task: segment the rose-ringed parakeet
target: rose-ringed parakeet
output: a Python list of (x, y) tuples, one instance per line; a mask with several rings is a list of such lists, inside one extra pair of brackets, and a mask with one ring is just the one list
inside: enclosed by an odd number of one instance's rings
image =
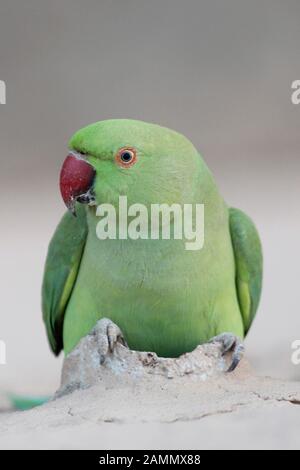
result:
[[(219, 192), (212, 175), (201, 157), (190, 141), (177, 132), (156, 125), (134, 120), (121, 119), (97, 122), (78, 131), (69, 142), (70, 152), (62, 167), (60, 182), (62, 196), (69, 210), (63, 217), (50, 243), (45, 269), (42, 292), (43, 304), (43, 315), (51, 348), (56, 355), (63, 349), (67, 355), (101, 318), (107, 317), (113, 322), (107, 330), (110, 348), (121, 333), (114, 328), (114, 323), (119, 326), (129, 347), (136, 350), (152, 351), (163, 357), (175, 357), (192, 350), (199, 344), (212, 340), (221, 342), (224, 350), (234, 349), (234, 355), (230, 370), (234, 369), (239, 361), (243, 348), (238, 338), (243, 338), (249, 329), (258, 307), (262, 281), (262, 256), (260, 240), (254, 224), (242, 211), (228, 207)], [(101, 239), (97, 235), (97, 206), (104, 203), (112, 205), (118, 211), (120, 196), (127, 196), (128, 205), (139, 203), (149, 208), (153, 204), (203, 204), (205, 211), (205, 241), (201, 250), (186, 250), (184, 239)]]

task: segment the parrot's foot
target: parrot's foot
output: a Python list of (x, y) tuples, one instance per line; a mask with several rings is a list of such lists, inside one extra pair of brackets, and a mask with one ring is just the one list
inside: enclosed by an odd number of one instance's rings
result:
[(222, 348), (221, 351), (224, 356), (228, 351), (232, 351), (232, 360), (227, 372), (231, 372), (235, 370), (242, 358), (245, 350), (244, 345), (240, 338), (231, 333), (226, 332), (212, 338), (208, 343), (220, 343)]
[(107, 356), (111, 353), (113, 353), (116, 345), (118, 342), (124, 346), (128, 347), (122, 332), (119, 327), (108, 318), (102, 318), (97, 324), (95, 328), (92, 330), (92, 334), (96, 336), (98, 346), (98, 350), (100, 357), (100, 363), (103, 364)]

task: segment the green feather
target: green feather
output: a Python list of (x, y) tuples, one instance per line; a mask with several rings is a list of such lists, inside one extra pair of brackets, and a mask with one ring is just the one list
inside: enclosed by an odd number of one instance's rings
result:
[(230, 228), (235, 258), (236, 272), (236, 281), (237, 293), (244, 324), (245, 334), (248, 331), (255, 316), (260, 298), (262, 286), (262, 268), (263, 262), (261, 245), (258, 233), (251, 219), (239, 209), (230, 208)]
[(31, 409), (35, 407), (40, 406), (46, 403), (50, 400), (50, 397), (40, 396), (41, 397), (35, 396), (26, 396), (11, 394), (9, 394), (8, 397), (9, 400), (14, 409), (22, 411), (25, 411)]
[(69, 212), (65, 214), (60, 222), (50, 243), (45, 267), (42, 291), (42, 303), (43, 315), (46, 326), (49, 341), (52, 349), (55, 354), (59, 354), (63, 346), (62, 332), (65, 309), (72, 292), (77, 276), (86, 240), (87, 233), (86, 216), (84, 206), (78, 206), (76, 218)]

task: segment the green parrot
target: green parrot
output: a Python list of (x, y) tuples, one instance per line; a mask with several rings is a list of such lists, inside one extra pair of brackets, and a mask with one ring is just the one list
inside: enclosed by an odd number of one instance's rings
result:
[[(249, 329), (258, 307), (262, 283), (262, 251), (258, 233), (251, 219), (240, 210), (228, 207), (220, 194), (212, 175), (201, 156), (189, 140), (177, 132), (157, 125), (129, 119), (117, 119), (97, 122), (77, 131), (68, 144), (70, 150), (61, 170), (60, 181), (61, 194), (68, 208), (57, 228), (50, 243), (45, 268), (42, 291), (43, 316), (51, 348), (57, 356), (63, 348), (66, 355), (74, 349), (80, 340), (90, 332), (100, 319), (109, 318), (112, 323), (107, 331), (111, 351), (116, 337), (122, 335), (130, 349), (154, 352), (163, 357), (175, 357), (192, 350), (200, 344), (211, 341), (220, 341), (224, 352), (232, 350), (234, 354), (229, 370), (236, 368), (243, 352), (242, 340)], [(185, 250), (185, 239), (106, 238), (100, 240), (97, 234), (98, 215), (97, 206), (110, 203), (119, 214), (119, 196), (127, 196), (128, 206), (138, 203), (150, 208), (152, 204), (203, 204), (205, 213), (204, 244), (200, 250)], [(116, 323), (121, 330), (113, 329)]]

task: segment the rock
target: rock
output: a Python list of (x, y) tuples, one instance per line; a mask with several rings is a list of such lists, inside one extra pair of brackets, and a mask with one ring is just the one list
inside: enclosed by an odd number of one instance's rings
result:
[(109, 352), (107, 338), (107, 326), (111, 325), (121, 334), (117, 326), (107, 319), (102, 319), (88, 335), (81, 340), (76, 348), (65, 358), (62, 373), (61, 386), (55, 397), (58, 397), (78, 389), (84, 389), (101, 383), (105, 387), (117, 386), (120, 382), (129, 386), (138, 383), (153, 383), (162, 385), (170, 379), (182, 380), (186, 383), (188, 381), (205, 381), (210, 378), (220, 376), (225, 373), (228, 367), (228, 358), (222, 356), (220, 344), (212, 343), (200, 345), (192, 352), (184, 354), (178, 358), (166, 358), (158, 357), (154, 352), (142, 352), (130, 350), (120, 342), (116, 342), (113, 352)]
[(193, 374), (172, 377), (171, 381), (161, 374), (147, 374), (148, 380), (124, 380), (124, 374), (118, 375), (111, 374), (115, 381), (99, 381), (96, 385), (67, 394), (33, 410), (0, 415), (0, 449), (172, 449), (266, 449), (292, 449), (300, 447), (299, 425), (300, 411), (300, 384), (265, 378), (256, 377), (249, 368), (246, 361), (242, 361), (237, 370), (230, 374), (219, 374), (204, 381), (197, 379), (193, 381)]
[(225, 373), (229, 358), (222, 358), (218, 344), (208, 344), (197, 347), (194, 351), (175, 359), (160, 358), (152, 353), (131, 351), (117, 341), (113, 354), (107, 351), (107, 339), (101, 322), (88, 336), (83, 339), (75, 350), (67, 356), (63, 367), (61, 387), (54, 400), (30, 411), (0, 414), (0, 449), (7, 449), (204, 449), (251, 449), (256, 448), (269, 449), (291, 449), (300, 447), (299, 425), (300, 413), (300, 383), (286, 382), (265, 377), (257, 377), (244, 358), (233, 373)]

